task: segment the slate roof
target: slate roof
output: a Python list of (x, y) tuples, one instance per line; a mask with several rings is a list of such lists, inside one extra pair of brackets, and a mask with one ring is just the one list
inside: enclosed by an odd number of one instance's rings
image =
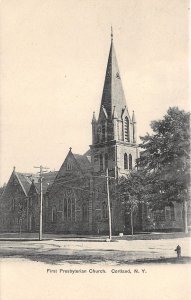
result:
[(122, 110), (124, 110), (126, 106), (126, 101), (123, 88), (120, 74), (118, 65), (115, 51), (113, 41), (111, 41), (110, 51), (109, 54), (106, 72), (105, 76), (105, 80), (103, 90), (102, 96), (101, 105), (99, 116), (100, 116), (102, 110), (102, 106), (104, 107), (106, 111), (109, 118), (111, 119), (114, 106), (115, 106), (117, 115), (120, 119), (122, 112)]
[[(54, 179), (55, 179), (58, 172), (56, 171), (51, 171), (53, 172), (44, 173), (43, 176), (42, 186), (43, 194), (45, 194), (49, 188), (50, 188), (54, 181)], [(34, 182), (36, 189), (39, 194), (40, 190), (40, 184), (37, 180), (37, 182)]]
[(16, 176), (26, 196), (28, 194), (30, 187), (32, 183), (31, 177), (32, 179), (32, 174), (24, 173), (15, 172), (15, 176)]
[(91, 156), (91, 149), (90, 149), (86, 151), (83, 155), (86, 156)]
[(87, 150), (83, 155), (86, 156), (90, 163), (91, 163), (91, 149)]
[(91, 170), (92, 169), (91, 164), (87, 157), (88, 156), (77, 154), (73, 154), (77, 162), (82, 170), (82, 171), (86, 173), (87, 172), (88, 174)]

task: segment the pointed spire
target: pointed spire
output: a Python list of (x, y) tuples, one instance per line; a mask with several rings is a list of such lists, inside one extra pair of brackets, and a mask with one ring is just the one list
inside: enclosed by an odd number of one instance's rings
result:
[(113, 40), (113, 27), (111, 25), (111, 43)]
[(136, 123), (136, 120), (134, 110), (133, 111), (132, 118), (132, 122), (135, 123)]
[(112, 118), (114, 119), (118, 119), (118, 116), (116, 111), (116, 107), (114, 105), (113, 110)]
[(99, 118), (100, 116), (103, 105), (108, 115), (108, 118), (112, 118), (112, 111), (114, 106), (116, 107), (116, 111), (118, 116), (120, 116), (126, 104), (126, 101), (122, 85), (122, 83), (119, 69), (115, 52), (113, 40), (113, 30), (111, 26), (111, 42), (110, 49), (107, 66), (106, 70), (105, 79), (102, 96), (100, 111)]
[(108, 115), (106, 110), (103, 104), (101, 108), (103, 112), (106, 119), (108, 118)]
[(95, 111), (94, 113), (93, 111), (92, 124), (95, 123), (96, 123)]

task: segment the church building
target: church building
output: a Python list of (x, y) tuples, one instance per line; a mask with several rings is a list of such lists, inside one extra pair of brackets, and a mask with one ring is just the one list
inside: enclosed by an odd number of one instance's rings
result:
[[(113, 234), (126, 233), (130, 233), (130, 214), (123, 207), (120, 196), (117, 192), (117, 187), (118, 179), (122, 176), (126, 176), (136, 167), (136, 160), (139, 156), (139, 152), (137, 142), (137, 125), (134, 111), (130, 114), (126, 101), (114, 46), (113, 38), (113, 34), (111, 31), (111, 41), (103, 88), (102, 96), (100, 100), (100, 108), (98, 117), (93, 113), (91, 125), (92, 129), (92, 142), (87, 152), (82, 155), (74, 153), (71, 147), (66, 157), (58, 172), (49, 172), (43, 175), (43, 232), (51, 233), (74, 234), (109, 234), (109, 218), (108, 213), (111, 212), (111, 225)], [(0, 231), (9, 232), (19, 232), (22, 226), (22, 231), (29, 232), (36, 232), (39, 230), (40, 186), (38, 180), (33, 174), (19, 173), (14, 169), (10, 178), (0, 198)], [(181, 230), (183, 227), (182, 206), (173, 202), (170, 207), (165, 208), (163, 212), (146, 212), (140, 206), (134, 216), (134, 231), (174, 229)], [(110, 211), (108, 208), (108, 191), (110, 195)], [(156, 222), (149, 222), (149, 213)]]
[(58, 173), (46, 199), (47, 203), (46, 222), (46, 231), (50, 232), (75, 233), (92, 233), (96, 234), (103, 233), (108, 233), (108, 206), (106, 182), (106, 170), (108, 170), (109, 182), (109, 188), (111, 203), (112, 231), (116, 233), (123, 232), (125, 227), (125, 216), (120, 204), (120, 200), (116, 192), (116, 184), (118, 177), (126, 175), (135, 167), (135, 162), (138, 157), (138, 146), (136, 143), (136, 122), (134, 113), (130, 116), (125, 98), (120, 71), (118, 65), (113, 40), (113, 34), (111, 34), (111, 42), (105, 77), (98, 119), (93, 112), (92, 125), (92, 143), (88, 152), (85, 155), (73, 154), (71, 147), (65, 160)]

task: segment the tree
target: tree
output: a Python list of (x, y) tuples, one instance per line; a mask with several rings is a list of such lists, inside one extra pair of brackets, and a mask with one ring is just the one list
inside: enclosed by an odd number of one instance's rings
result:
[(175, 201), (183, 203), (184, 209), (184, 218), (185, 232), (188, 232), (187, 219), (187, 205), (189, 198), (190, 170), (190, 114), (176, 107), (173, 107), (168, 109), (167, 113), (162, 120), (154, 121), (150, 124), (153, 131), (153, 134), (147, 134), (141, 138), (142, 143), (140, 145), (143, 151), (139, 160), (138, 161), (138, 167), (147, 172), (147, 191), (149, 191), (148, 195), (150, 195), (153, 202), (153, 207), (161, 207), (167, 205), (172, 201)]
[(131, 223), (131, 233), (133, 236), (134, 230), (134, 214), (141, 204), (142, 203), (146, 201), (145, 186), (145, 175), (146, 175), (144, 170), (140, 171), (133, 170), (127, 177), (122, 177), (119, 179), (118, 186), (118, 192), (120, 196), (123, 207), (126, 212), (130, 213)]

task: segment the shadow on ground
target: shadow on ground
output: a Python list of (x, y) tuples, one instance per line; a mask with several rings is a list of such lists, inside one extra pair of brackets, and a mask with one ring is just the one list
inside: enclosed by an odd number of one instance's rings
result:
[(191, 257), (189, 257), (185, 256), (178, 259), (177, 257), (173, 257), (167, 258), (163, 257), (159, 258), (155, 258), (131, 259), (109, 259), (101, 256), (83, 255), (61, 255), (53, 254), (55, 255), (47, 254), (41, 254), (35, 255), (31, 254), (27, 255), (18, 254), (13, 256), (11, 254), (1, 255), (0, 253), (0, 257), (5, 259), (6, 258), (12, 258), (20, 260), (29, 260), (35, 262), (41, 262), (47, 264), (52, 264), (54, 265), (67, 263), (68, 264), (95, 264), (102, 263), (119, 265), (123, 265), (146, 264), (184, 264), (191, 263)]

